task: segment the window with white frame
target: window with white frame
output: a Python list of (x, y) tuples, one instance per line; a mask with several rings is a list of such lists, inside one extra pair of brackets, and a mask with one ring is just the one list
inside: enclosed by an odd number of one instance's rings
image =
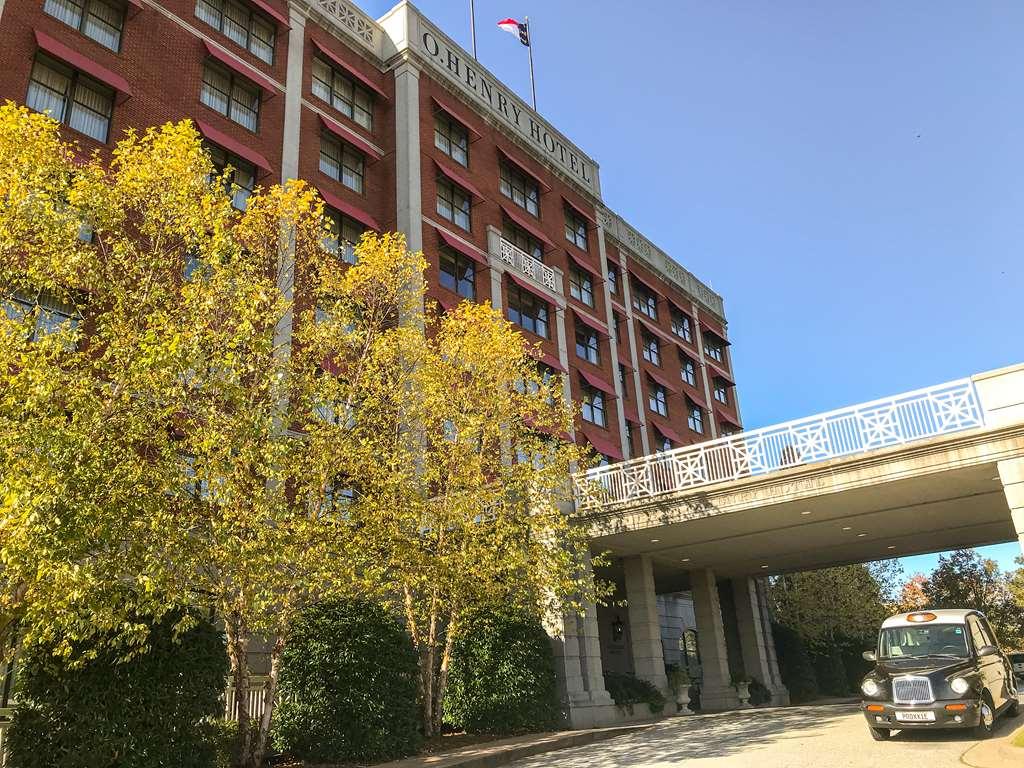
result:
[(729, 404), (729, 398), (728, 393), (729, 385), (720, 379), (715, 379), (713, 393), (714, 399), (724, 404)]
[(719, 340), (705, 332), (703, 335), (704, 343), (704, 351), (706, 356), (718, 362), (723, 362), (723, 346)]
[(257, 132), (260, 107), (260, 91), (257, 86), (230, 70), (208, 60), (204, 63), (200, 99), (202, 103), (252, 132)]
[(623, 397), (629, 398), (628, 389), (628, 370), (621, 362), (617, 367), (619, 380), (622, 387)]
[(565, 236), (568, 241), (584, 251), (588, 251), (587, 220), (576, 211), (566, 205), (564, 212), (565, 220)]
[(502, 237), (506, 240), (538, 261), (543, 261), (543, 247), (540, 241), (533, 237), (521, 227), (509, 220), (505, 219), (502, 230)]
[(434, 142), (436, 147), (464, 167), (468, 167), (469, 132), (467, 128), (446, 113), (439, 112), (435, 115), (434, 132)]
[(684, 353), (680, 352), (680, 356), (681, 376), (682, 380), (692, 386), (696, 387), (696, 366), (694, 361)]
[(437, 212), (440, 216), (467, 231), (471, 230), (471, 195), (460, 187), (453, 183), (446, 177), (439, 175), (436, 180), (436, 188), (437, 192), (436, 207)]
[(364, 189), (365, 163), (365, 156), (350, 145), (323, 131), (321, 138), (319, 168), (324, 174), (339, 182), (344, 186), (362, 195)]
[(692, 326), (691, 319), (686, 315), (678, 310), (673, 309), (671, 318), (672, 332), (681, 338), (688, 342), (692, 342)]
[(319, 57), (313, 60), (311, 89), (313, 94), (359, 125), (368, 130), (373, 130), (373, 111), (374, 99), (370, 91), (355, 83), (353, 79), (339, 71)]
[(549, 330), (549, 304), (532, 293), (515, 284), (510, 284), (507, 289), (508, 305), (507, 311), (509, 320), (524, 329), (544, 338), (548, 338)]
[(657, 366), (661, 367), (660, 346), (659, 340), (654, 335), (644, 332), (642, 335), (642, 353), (643, 359)]
[(569, 275), (570, 279), (570, 296), (574, 298), (590, 307), (594, 307), (593, 277), (590, 273), (572, 264)]
[(31, 109), (44, 113), (73, 129), (99, 142), (106, 143), (108, 139), (115, 98), (114, 90), (69, 67), (39, 53), (36, 58), (32, 68), (25, 104)]
[(352, 218), (330, 207), (325, 207), (324, 212), (325, 222), (328, 230), (323, 241), (325, 248), (329, 251), (336, 254), (346, 263), (355, 264), (356, 260), (355, 247), (367, 229), (364, 225)]
[(43, 11), (109, 49), (116, 52), (120, 50), (126, 9), (122, 2), (108, 2), (104, 0), (44, 0)]
[(620, 316), (617, 312), (612, 312), (612, 324), (614, 336), (618, 343), (622, 343), (622, 320)]
[(540, 193), (539, 186), (535, 180), (505, 162), (500, 165), (500, 179), (499, 186), (500, 192), (518, 206), (534, 216), (539, 218), (539, 199)]
[(657, 319), (657, 296), (644, 285), (634, 281), (632, 292), (632, 304), (634, 309), (652, 319)]
[(275, 24), (246, 5), (230, 0), (197, 0), (195, 11), (196, 17), (222, 33), (240, 46), (247, 49), (257, 57), (267, 63), (273, 63), (276, 28)]
[(656, 438), (655, 443), (655, 452), (661, 453), (668, 452), (674, 449), (674, 444), (670, 439), (659, 431), (655, 429), (655, 434)]
[(439, 263), (439, 281), (442, 286), (455, 293), (469, 300), (475, 300), (475, 265), (472, 260), (448, 247), (442, 246), (440, 250)]
[[(255, 166), (239, 157), (225, 151), (219, 147), (212, 145), (207, 145), (207, 150), (216, 173), (224, 177), (224, 181), (232, 198), (232, 205), (238, 210), (244, 211), (256, 185), (256, 170)], [(223, 175), (230, 167), (230, 173)]]
[(599, 345), (599, 337), (597, 331), (577, 321), (576, 325), (575, 336), (576, 352), (577, 356), (587, 361), (596, 365), (600, 364)]
[(603, 392), (592, 386), (585, 383), (581, 385), (582, 399), (581, 415), (584, 420), (602, 427), (606, 427), (605, 400), (605, 396)]
[(3, 312), (9, 320), (24, 324), (34, 313), (34, 321), (28, 335), (28, 341), (35, 341), (50, 334), (60, 331), (70, 332), (78, 328), (80, 321), (80, 314), (74, 306), (47, 293), (42, 293), (34, 298), (20, 292), (16, 292), (2, 298)]
[(607, 281), (609, 292), (613, 295), (618, 294), (618, 266), (610, 261), (607, 264)]
[(662, 416), (668, 416), (667, 399), (668, 395), (665, 387), (659, 383), (649, 380), (648, 383), (648, 404), (650, 410)]
[(700, 407), (693, 403), (689, 403), (689, 407), (687, 421), (689, 428), (693, 431), (702, 434), (704, 430), (703, 425), (703, 412)]

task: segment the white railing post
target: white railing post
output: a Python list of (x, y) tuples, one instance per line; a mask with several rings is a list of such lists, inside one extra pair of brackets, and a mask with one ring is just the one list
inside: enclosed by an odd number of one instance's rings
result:
[(984, 417), (972, 379), (965, 379), (788, 422), (600, 467), (578, 474), (575, 480), (578, 508), (589, 511), (605, 504), (617, 504), (822, 461), (953, 432), (984, 426)]

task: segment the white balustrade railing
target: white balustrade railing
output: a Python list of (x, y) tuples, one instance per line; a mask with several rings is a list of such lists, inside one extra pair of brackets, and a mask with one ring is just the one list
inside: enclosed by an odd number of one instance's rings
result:
[(603, 505), (630, 502), (742, 478), (763, 475), (773, 471), (846, 456), (984, 425), (984, 417), (972, 380), (965, 379), (809, 417), (593, 469), (575, 476), (577, 504), (582, 510), (593, 510)]
[[(268, 676), (253, 676), (249, 677), (248, 706), (250, 721), (258, 720), (262, 717), (265, 707), (264, 693), (269, 680)], [(238, 706), (233, 678), (229, 678), (224, 698), (225, 702), (224, 716), (227, 721), (238, 721)]]
[(558, 283), (556, 271), (528, 254), (504, 238), (500, 238), (500, 256), (504, 262), (518, 270), (525, 275), (538, 282), (553, 292), (562, 293), (561, 287)]
[(7, 757), (7, 736), (11, 723), (11, 718), (13, 715), (13, 709), (6, 709), (0, 708), (0, 768), (2, 768), (6, 765)]

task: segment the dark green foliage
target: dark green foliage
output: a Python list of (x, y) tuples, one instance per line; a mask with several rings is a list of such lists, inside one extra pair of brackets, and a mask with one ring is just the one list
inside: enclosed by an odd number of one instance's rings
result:
[(536, 617), (500, 611), (480, 611), (467, 619), (466, 630), (454, 646), (444, 707), (444, 717), (446, 725), (473, 733), (517, 733), (553, 730), (561, 725), (561, 715), (551, 642), (540, 621)]
[(631, 714), (634, 703), (647, 703), (652, 714), (658, 714), (662, 712), (666, 703), (664, 695), (651, 683), (633, 676), (615, 673), (606, 673), (604, 677), (605, 687), (617, 706), (627, 709)]
[(795, 631), (780, 624), (773, 623), (772, 627), (781, 677), (789, 692), (792, 703), (800, 703), (814, 699), (818, 694), (818, 685), (814, 667), (805, 644)]
[(218, 768), (232, 768), (239, 748), (238, 729), (238, 722), (216, 719), (209, 722), (209, 739), (213, 745), (216, 757), (214, 765)]
[(311, 762), (377, 761), (402, 757), (416, 752), (422, 739), (417, 701), (417, 658), (411, 642), (398, 620), (379, 605), (363, 601), (347, 600), (320, 604), (306, 611), (291, 628), (282, 658), (280, 682), (281, 699), (275, 714), (274, 746), (292, 757)]
[(847, 675), (842, 655), (838, 647), (834, 645), (811, 655), (820, 694), (827, 696), (847, 696), (850, 692), (847, 680)]
[[(19, 702), (9, 736), (8, 768), (213, 768), (216, 759), (208, 720), (220, 710), (228, 667), (222, 634), (206, 619), (174, 640), (172, 618), (151, 627), (149, 652), (120, 664), (118, 652), (98, 646), (97, 656), (76, 667), (53, 657), (51, 647), (26, 648), (18, 680)], [(78, 647), (75, 658), (86, 650)]]
[(748, 688), (750, 696), (749, 703), (754, 706), (770, 703), (772, 698), (769, 690), (760, 680), (754, 679), (750, 683)]

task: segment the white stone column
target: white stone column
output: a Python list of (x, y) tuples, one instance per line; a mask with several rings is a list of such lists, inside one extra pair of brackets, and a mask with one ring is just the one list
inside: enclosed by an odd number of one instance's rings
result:
[(701, 709), (711, 711), (738, 708), (739, 702), (736, 690), (732, 687), (725, 634), (715, 574), (709, 569), (691, 571), (691, 582), (702, 671), (701, 694)]
[(281, 179), (282, 183), (299, 177), (299, 151), (302, 102), (303, 67), (305, 48), (305, 38), (304, 33), (306, 18), (296, 7), (290, 7), (290, 28), (288, 32), (288, 41), (285, 100)]
[(648, 681), (664, 692), (668, 690), (661, 636), (660, 622), (654, 583), (652, 559), (647, 554), (624, 558), (623, 562), (630, 631), (630, 642), (634, 668), (636, 677)]
[(420, 137), (419, 102), (419, 69), (408, 60), (398, 65), (395, 71), (396, 90), (395, 95), (397, 215), (398, 230), (405, 234), (409, 251), (419, 251), (423, 248)]
[(757, 580), (751, 577), (732, 579), (738, 631), (745, 673), (763, 684), (771, 691), (774, 703), (788, 703), (788, 694), (778, 677), (777, 669), (772, 668), (773, 653), (769, 646), (773, 642), (770, 632), (770, 626), (766, 627), (764, 612)]
[(1015, 531), (1017, 535), (1021, 550), (1024, 555), (1024, 458), (1016, 458), (998, 462), (998, 472), (1009, 508)]
[(760, 604), (767, 659), (772, 681), (773, 703), (787, 706), (790, 702), (790, 696), (788, 690), (783, 681), (779, 667), (777, 654), (772, 626), (772, 614), (769, 600), (767, 580), (759, 577), (755, 582), (756, 593)]

